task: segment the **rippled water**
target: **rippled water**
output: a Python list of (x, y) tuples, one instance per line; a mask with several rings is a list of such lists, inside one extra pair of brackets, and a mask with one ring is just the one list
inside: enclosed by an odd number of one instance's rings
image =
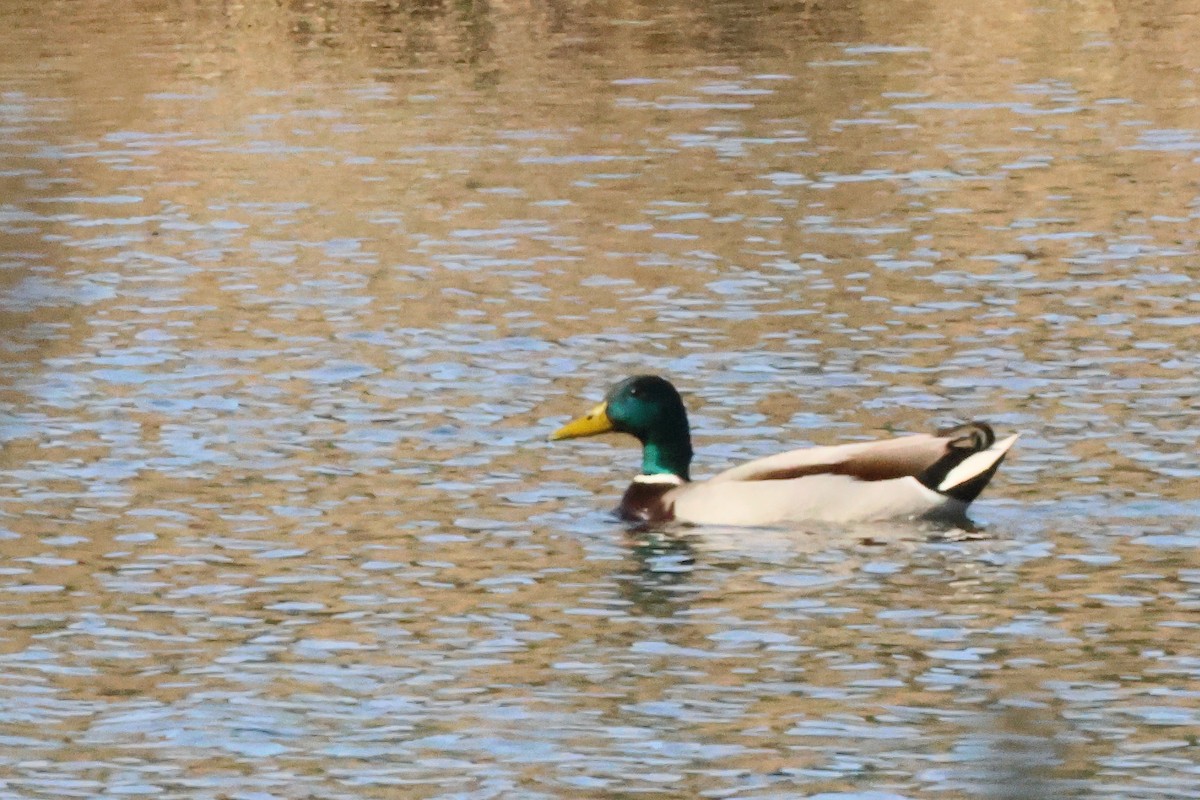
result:
[[(1200, 232), (1200, 16), (1190, 4), (729, 3), (693, 4), (324, 3), (318, 4), (30, 3), (0, 3), (0, 440), (0, 796), (7, 798), (615, 798), (1193, 798), (1200, 783), (1200, 534), (1198, 356)], [(626, 441), (545, 442), (546, 434), (627, 373), (668, 373), (692, 405), (700, 474), (795, 443), (831, 443), (979, 418), (1023, 435), (1019, 450), (974, 509), (975, 534), (901, 526), (626, 533), (606, 515), (638, 461)]]

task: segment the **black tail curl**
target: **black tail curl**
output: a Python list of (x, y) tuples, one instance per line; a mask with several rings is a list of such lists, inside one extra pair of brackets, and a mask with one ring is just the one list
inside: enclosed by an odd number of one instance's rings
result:
[(937, 436), (951, 438), (948, 447), (958, 450), (965, 450), (968, 454), (981, 451), (990, 447), (995, 443), (996, 439), (993, 429), (987, 423), (977, 422), (971, 422), (938, 431)]
[[(968, 457), (991, 447), (997, 441), (993, 429), (984, 422), (971, 422), (939, 431), (937, 436), (950, 438), (944, 455), (917, 478), (926, 487), (936, 491), (948, 474)], [(966, 504), (972, 502), (986, 486), (999, 467), (1001, 459), (981, 474), (941, 492)]]

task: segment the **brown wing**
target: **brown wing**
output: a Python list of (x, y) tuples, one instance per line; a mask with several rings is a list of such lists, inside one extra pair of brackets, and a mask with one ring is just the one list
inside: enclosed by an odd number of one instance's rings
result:
[(928, 459), (916, 458), (899, 458), (876, 454), (865, 454), (834, 463), (779, 468), (762, 471), (741, 479), (753, 481), (786, 480), (821, 474), (844, 475), (864, 481), (888, 480), (917, 475), (925, 471), (929, 465)]
[(720, 474), (712, 480), (766, 481), (795, 479), (818, 474), (846, 475), (864, 481), (889, 480), (911, 476), (920, 478), (940, 463), (949, 460), (956, 464), (968, 455), (988, 447), (996, 440), (990, 427), (981, 423), (969, 423), (962, 426), (939, 432), (937, 436), (917, 435), (879, 441), (793, 451), (753, 461)]

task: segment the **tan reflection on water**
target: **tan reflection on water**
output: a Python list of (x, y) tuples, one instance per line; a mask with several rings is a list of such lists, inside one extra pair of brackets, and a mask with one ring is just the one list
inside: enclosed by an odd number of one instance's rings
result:
[[(123, 3), (8, 3), (0, 39), (3, 450), (0, 454), (0, 778), (18, 796), (529, 797), (765, 797), (877, 791), (908, 797), (1184, 797), (1194, 781), (1196, 652), (1197, 232), (1199, 17), (1187, 3), (903, 4)], [(648, 368), (673, 375), (692, 402), (703, 472), (796, 441), (830, 442), (979, 416), (1025, 437), (980, 508), (988, 536), (960, 543), (912, 529), (628, 536), (603, 516), (636, 460), (625, 444), (546, 445), (545, 434), (622, 374)]]

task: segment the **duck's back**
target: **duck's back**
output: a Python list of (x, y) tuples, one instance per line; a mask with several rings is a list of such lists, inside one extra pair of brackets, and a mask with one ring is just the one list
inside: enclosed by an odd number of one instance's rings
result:
[(945, 455), (948, 437), (917, 434), (893, 439), (797, 449), (753, 460), (726, 470), (710, 478), (707, 482), (785, 480), (826, 473), (849, 475), (862, 480), (880, 480), (919, 475)]
[(925, 516), (959, 516), (991, 478), (1016, 436), (997, 443), (990, 427), (981, 423), (971, 423), (934, 435), (919, 434), (893, 439), (795, 450), (751, 461), (723, 472), (704, 482), (686, 484), (672, 490), (664, 499), (670, 501), (675, 520), (700, 524), (763, 525), (802, 520), (849, 522)]

